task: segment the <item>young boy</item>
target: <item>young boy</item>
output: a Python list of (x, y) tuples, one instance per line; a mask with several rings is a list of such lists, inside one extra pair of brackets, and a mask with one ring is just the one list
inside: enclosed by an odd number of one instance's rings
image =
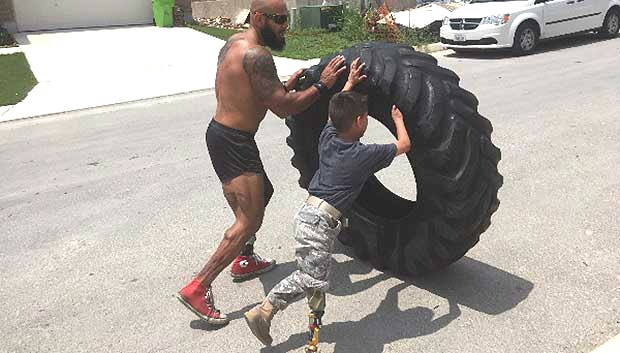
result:
[(325, 307), (325, 293), (328, 288), (328, 279), (334, 242), (342, 227), (342, 215), (348, 211), (361, 191), (367, 179), (378, 171), (390, 165), (395, 156), (408, 152), (410, 148), (410, 143), (401, 112), (393, 105), (392, 116), (397, 131), (397, 142), (389, 144), (374, 144), (364, 145), (359, 140), (365, 133), (368, 123), (368, 115), (366, 97), (349, 89), (366, 77), (360, 75), (363, 65), (358, 65), (359, 59), (352, 64), (348, 80), (342, 92), (333, 96), (329, 104), (329, 114), (330, 120), (321, 133), (319, 144), (319, 167), (308, 187), (309, 196), (295, 216), (295, 229), (297, 270), (277, 284), (269, 293), (263, 302), (244, 314), (247, 323), (254, 335), (265, 345), (271, 345), (272, 339), (269, 333), (271, 322), (274, 315), (305, 295), (311, 310), (310, 317), (310, 335), (306, 352), (317, 352), (318, 334)]

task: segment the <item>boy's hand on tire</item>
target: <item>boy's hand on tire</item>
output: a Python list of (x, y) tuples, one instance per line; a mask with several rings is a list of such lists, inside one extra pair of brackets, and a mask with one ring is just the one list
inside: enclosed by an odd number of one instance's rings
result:
[(365, 75), (361, 75), (365, 67), (365, 63), (360, 63), (360, 59), (359, 57), (352, 62), (349, 74), (348, 79), (342, 91), (346, 91), (350, 90), (355, 86), (365, 80), (368, 77)]
[(346, 66), (344, 66), (345, 59), (343, 55), (338, 55), (332, 59), (322, 72), (320, 77), (320, 81), (326, 86), (331, 89), (336, 82), (340, 74), (346, 70)]
[(391, 112), (392, 118), (395, 121), (393, 122), (401, 121), (403, 120), (403, 116), (401, 111), (395, 106), (397, 105), (393, 105), (392, 108)]
[(397, 156), (401, 154), (409, 152), (411, 148), (411, 142), (409, 137), (408, 132), (404, 124), (403, 116), (400, 110), (393, 104), (391, 113), (396, 129), (397, 140), (396, 145), (397, 150), (396, 154)]

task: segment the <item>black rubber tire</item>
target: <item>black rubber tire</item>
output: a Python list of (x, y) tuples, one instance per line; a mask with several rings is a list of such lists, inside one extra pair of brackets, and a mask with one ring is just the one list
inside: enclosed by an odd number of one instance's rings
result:
[[(538, 40), (540, 35), (538, 27), (531, 22), (525, 22), (519, 26), (516, 31), (512, 48), (512, 53), (517, 56), (527, 55), (534, 52), (538, 44)], [(524, 46), (522, 42), (525, 35), (530, 36), (530, 38), (532, 45)]]
[[(616, 7), (612, 7), (608, 12), (605, 17), (602, 27), (598, 30), (597, 34), (602, 38), (613, 38), (617, 37), (619, 32), (619, 28), (618, 24), (620, 20), (620, 10)], [(615, 28), (611, 29), (610, 26), (610, 22), (615, 19)]]
[(453, 50), (455, 54), (460, 55), (464, 55), (473, 53), (474, 51), (470, 49), (455, 48), (451, 48), (451, 50)]
[[(403, 199), (387, 189), (373, 176), (366, 184), (348, 215), (350, 226), (338, 236), (342, 243), (353, 248), (358, 258), (370, 261), (375, 268), (406, 275), (417, 275), (436, 270), (459, 259), (478, 242), (480, 234), (489, 227), (491, 215), (499, 208), (497, 193), (504, 180), (496, 169), (502, 153), (491, 141), (492, 124), (477, 112), (478, 101), (473, 94), (459, 87), (459, 77), (451, 71), (438, 66), (435, 57), (414, 51), (413, 47), (379, 42), (373, 42), (342, 50), (348, 65), (359, 56), (367, 66), (368, 79), (355, 89), (368, 94), (369, 114), (389, 129), (394, 134), (395, 130), (390, 114), (391, 105), (396, 104), (403, 113), (407, 129), (415, 146), (407, 155), (416, 177), (417, 191), (417, 202)], [(286, 142), (293, 150), (292, 164), (300, 173), (299, 185), (306, 189), (318, 166), (318, 138), (327, 120), (328, 103), (331, 96), (342, 88), (346, 80), (346, 72), (333, 89), (305, 112), (288, 118), (286, 122), (291, 132)], [(319, 64), (308, 69), (297, 89), (305, 89), (318, 80), (323, 69), (333, 56), (322, 58)]]

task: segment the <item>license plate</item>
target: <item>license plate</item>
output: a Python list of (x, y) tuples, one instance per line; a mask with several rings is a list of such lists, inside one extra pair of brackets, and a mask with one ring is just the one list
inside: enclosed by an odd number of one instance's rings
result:
[(455, 41), (466, 41), (466, 38), (464, 34), (455, 34)]

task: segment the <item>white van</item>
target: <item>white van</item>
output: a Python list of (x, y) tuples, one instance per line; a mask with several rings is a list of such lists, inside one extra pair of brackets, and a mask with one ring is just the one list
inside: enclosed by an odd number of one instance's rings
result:
[(440, 31), (441, 42), (447, 47), (457, 51), (467, 49), (502, 48), (512, 48), (513, 52), (518, 55), (531, 53), (536, 47), (539, 40), (579, 32), (594, 30), (604, 37), (613, 37), (618, 35), (620, 20), (620, 0), (519, 0), (515, 1), (495, 0), (475, 0), (452, 12), (449, 17), (445, 18)]

